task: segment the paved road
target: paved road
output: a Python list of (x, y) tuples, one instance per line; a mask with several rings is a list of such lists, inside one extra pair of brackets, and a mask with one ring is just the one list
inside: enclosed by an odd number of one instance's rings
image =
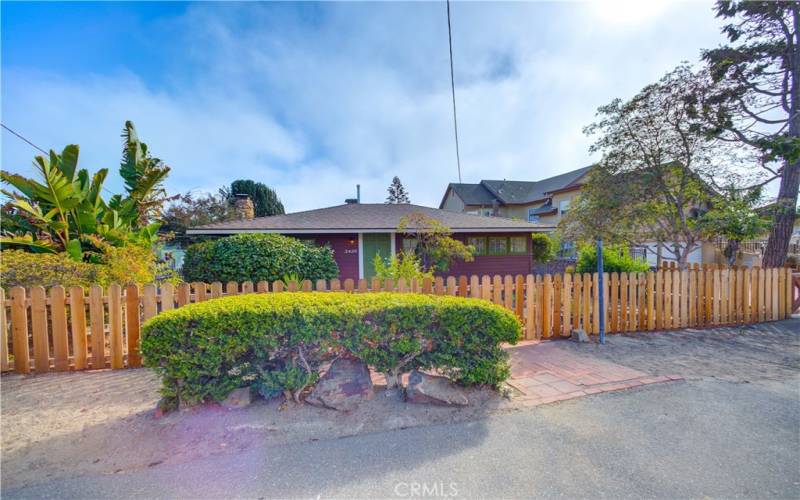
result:
[(622, 392), (601, 394), (466, 423), (408, 429), (330, 440), (269, 447), (256, 446), (243, 452), (217, 456), (178, 465), (163, 465), (128, 474), (75, 477), (2, 492), (3, 498), (101, 498), (360, 497), (403, 498), (461, 497), (620, 498), (800, 498), (800, 321), (794, 320), (754, 328), (720, 329), (705, 333), (679, 332), (610, 337), (608, 346), (573, 346), (645, 371), (677, 373), (687, 377), (687, 381), (653, 385)]
[(75, 478), (2, 493), (4, 498), (41, 497), (75, 498), (236, 497), (385, 497), (406, 498), (440, 496), (478, 497), (548, 497), (675, 498), (693, 497), (796, 498), (800, 495), (800, 430), (799, 378), (746, 383), (704, 380), (661, 384), (619, 393), (603, 394), (463, 424), (412, 429), (333, 440), (251, 450), (175, 466), (164, 466), (130, 474)]

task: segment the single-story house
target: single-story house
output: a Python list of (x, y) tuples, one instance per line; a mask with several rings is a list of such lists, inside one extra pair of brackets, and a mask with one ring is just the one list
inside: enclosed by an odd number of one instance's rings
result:
[(454, 238), (475, 246), (477, 250), (473, 262), (455, 261), (445, 275), (459, 276), (463, 275), (526, 274), (532, 271), (531, 246), (531, 232), (551, 232), (555, 228), (551, 225), (494, 217), (484, 217), (411, 204), (383, 204), (350, 203), (342, 205), (275, 216), (251, 218), (199, 226), (186, 231), (191, 235), (223, 236), (241, 233), (277, 233), (311, 241), (319, 245), (330, 245), (340, 270), (340, 279), (370, 278), (374, 276), (373, 260), (376, 254), (386, 256), (414, 247), (414, 236), (398, 233), (397, 228), (404, 216), (414, 213), (421, 213), (449, 227)]

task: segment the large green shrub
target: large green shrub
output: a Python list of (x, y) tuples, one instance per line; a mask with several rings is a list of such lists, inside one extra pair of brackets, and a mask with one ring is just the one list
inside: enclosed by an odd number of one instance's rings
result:
[[(603, 248), (603, 268), (604, 272), (644, 272), (648, 270), (649, 266), (646, 260), (633, 258), (630, 253), (627, 247), (623, 245), (608, 245)], [(591, 244), (586, 244), (580, 247), (576, 270), (580, 273), (592, 273), (597, 272), (597, 253), (596, 246)]]
[(235, 281), (275, 281), (290, 275), (311, 280), (337, 278), (339, 271), (330, 248), (310, 245), (293, 238), (275, 234), (241, 234), (191, 245), (186, 249), (183, 265), (183, 276), (188, 281), (220, 282)]
[(416, 368), (437, 370), (462, 383), (498, 385), (509, 376), (508, 355), (499, 345), (504, 342), (515, 342), (521, 337), (521, 324), (513, 313), (489, 302), (449, 296), (387, 293), (364, 294), (300, 292), (293, 293), (253, 294), (222, 298), (189, 305), (156, 316), (143, 325), (141, 347), (145, 363), (162, 375), (164, 396), (173, 402), (178, 398), (187, 403), (222, 399), (234, 388), (250, 385), (273, 392), (289, 390), (296, 393), (316, 381), (321, 363), (341, 354), (354, 355), (379, 371), (396, 375)]
[(555, 257), (558, 246), (558, 242), (553, 236), (542, 233), (532, 233), (532, 261), (539, 263), (547, 263)]

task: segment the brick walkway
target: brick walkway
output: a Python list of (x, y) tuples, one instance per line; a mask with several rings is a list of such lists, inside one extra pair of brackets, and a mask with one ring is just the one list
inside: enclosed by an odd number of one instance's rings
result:
[(631, 388), (644, 385), (683, 379), (676, 375), (654, 376), (613, 362), (600, 359), (588, 353), (584, 354), (577, 353), (563, 341), (526, 341), (507, 349), (511, 354), (511, 379), (507, 382), (521, 393), (520, 400), (526, 405), (532, 406), (594, 394)]

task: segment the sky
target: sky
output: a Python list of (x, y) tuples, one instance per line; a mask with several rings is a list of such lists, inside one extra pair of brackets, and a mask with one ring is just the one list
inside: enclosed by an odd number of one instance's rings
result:
[[(44, 149), (61, 150), (66, 144), (80, 144), (80, 166), (91, 171), (109, 168), (108, 190), (120, 193), (123, 185), (117, 173), (121, 150), (120, 132), (126, 119), (132, 121), (152, 152), (173, 168), (165, 185), (169, 192), (212, 192), (238, 178), (250, 178), (275, 188), (288, 212), (341, 204), (361, 184), (362, 202), (383, 202), (393, 175), (399, 176), (414, 203), (437, 207), (449, 182), (458, 182), (453, 126), (446, 10), (444, 2), (384, 3), (237, 3), (119, 2), (93, 3), (1, 2), (0, 7), (0, 117), (3, 123)], [(465, 183), (489, 179), (537, 180), (588, 165), (594, 160), (582, 128), (592, 122), (596, 109), (617, 97), (628, 98), (682, 61), (697, 61), (701, 49), (715, 47), (723, 41), (710, 2), (609, 1), (605, 2), (451, 3), (453, 50), (462, 178)], [(2, 169), (31, 176), (35, 149), (3, 129), (0, 139)]]

